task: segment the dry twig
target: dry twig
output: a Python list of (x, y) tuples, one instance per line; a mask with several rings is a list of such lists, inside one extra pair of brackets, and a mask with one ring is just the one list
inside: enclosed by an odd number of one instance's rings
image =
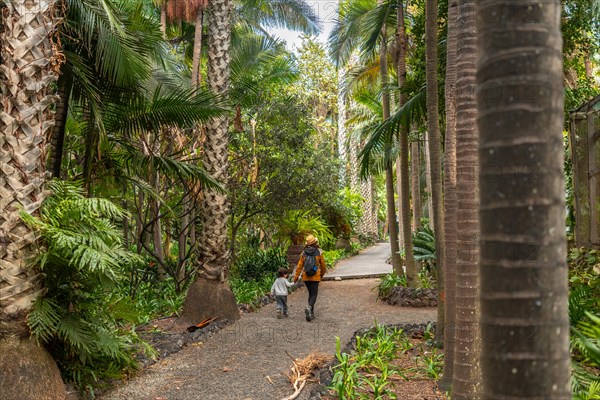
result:
[(303, 359), (293, 359), (291, 356), (293, 365), (290, 373), (287, 373), (286, 375), (294, 387), (295, 391), (292, 395), (281, 400), (292, 400), (298, 397), (305, 386), (307, 381), (312, 377), (312, 372), (317, 369), (321, 368), (331, 360), (332, 356), (324, 353), (312, 352)]

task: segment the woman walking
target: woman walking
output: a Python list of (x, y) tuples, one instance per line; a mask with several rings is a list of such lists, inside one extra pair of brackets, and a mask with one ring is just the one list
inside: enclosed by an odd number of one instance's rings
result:
[(311, 321), (314, 317), (314, 307), (317, 297), (319, 284), (326, 271), (326, 266), (322, 251), (319, 246), (317, 237), (310, 235), (306, 238), (305, 247), (302, 253), (295, 272), (294, 280), (295, 284), (301, 274), (308, 291), (308, 305), (305, 311), (306, 320)]

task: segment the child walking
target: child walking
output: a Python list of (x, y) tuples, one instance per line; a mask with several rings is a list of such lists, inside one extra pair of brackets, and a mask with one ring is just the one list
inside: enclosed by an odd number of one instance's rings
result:
[(271, 294), (275, 296), (277, 303), (277, 318), (280, 319), (283, 317), (288, 317), (288, 308), (287, 304), (288, 288), (294, 286), (294, 284), (288, 281), (288, 271), (284, 268), (278, 269), (278, 277), (273, 284), (271, 290)]

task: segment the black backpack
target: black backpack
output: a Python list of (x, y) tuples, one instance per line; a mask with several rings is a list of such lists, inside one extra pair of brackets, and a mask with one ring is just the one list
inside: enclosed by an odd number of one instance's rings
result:
[(316, 257), (319, 253), (318, 251), (312, 252), (310, 254), (305, 251), (304, 253), (305, 261), (304, 259), (303, 269), (307, 276), (312, 276), (316, 274), (318, 267)]

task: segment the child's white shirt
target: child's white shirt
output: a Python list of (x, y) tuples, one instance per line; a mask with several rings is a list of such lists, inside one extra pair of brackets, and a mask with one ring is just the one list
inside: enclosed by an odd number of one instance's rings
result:
[(285, 296), (283, 295), (288, 295), (288, 287), (292, 287), (295, 285), (294, 284), (290, 282), (285, 278), (283, 277), (278, 277), (273, 284), (271, 289), (271, 293), (273, 293), (276, 295)]

